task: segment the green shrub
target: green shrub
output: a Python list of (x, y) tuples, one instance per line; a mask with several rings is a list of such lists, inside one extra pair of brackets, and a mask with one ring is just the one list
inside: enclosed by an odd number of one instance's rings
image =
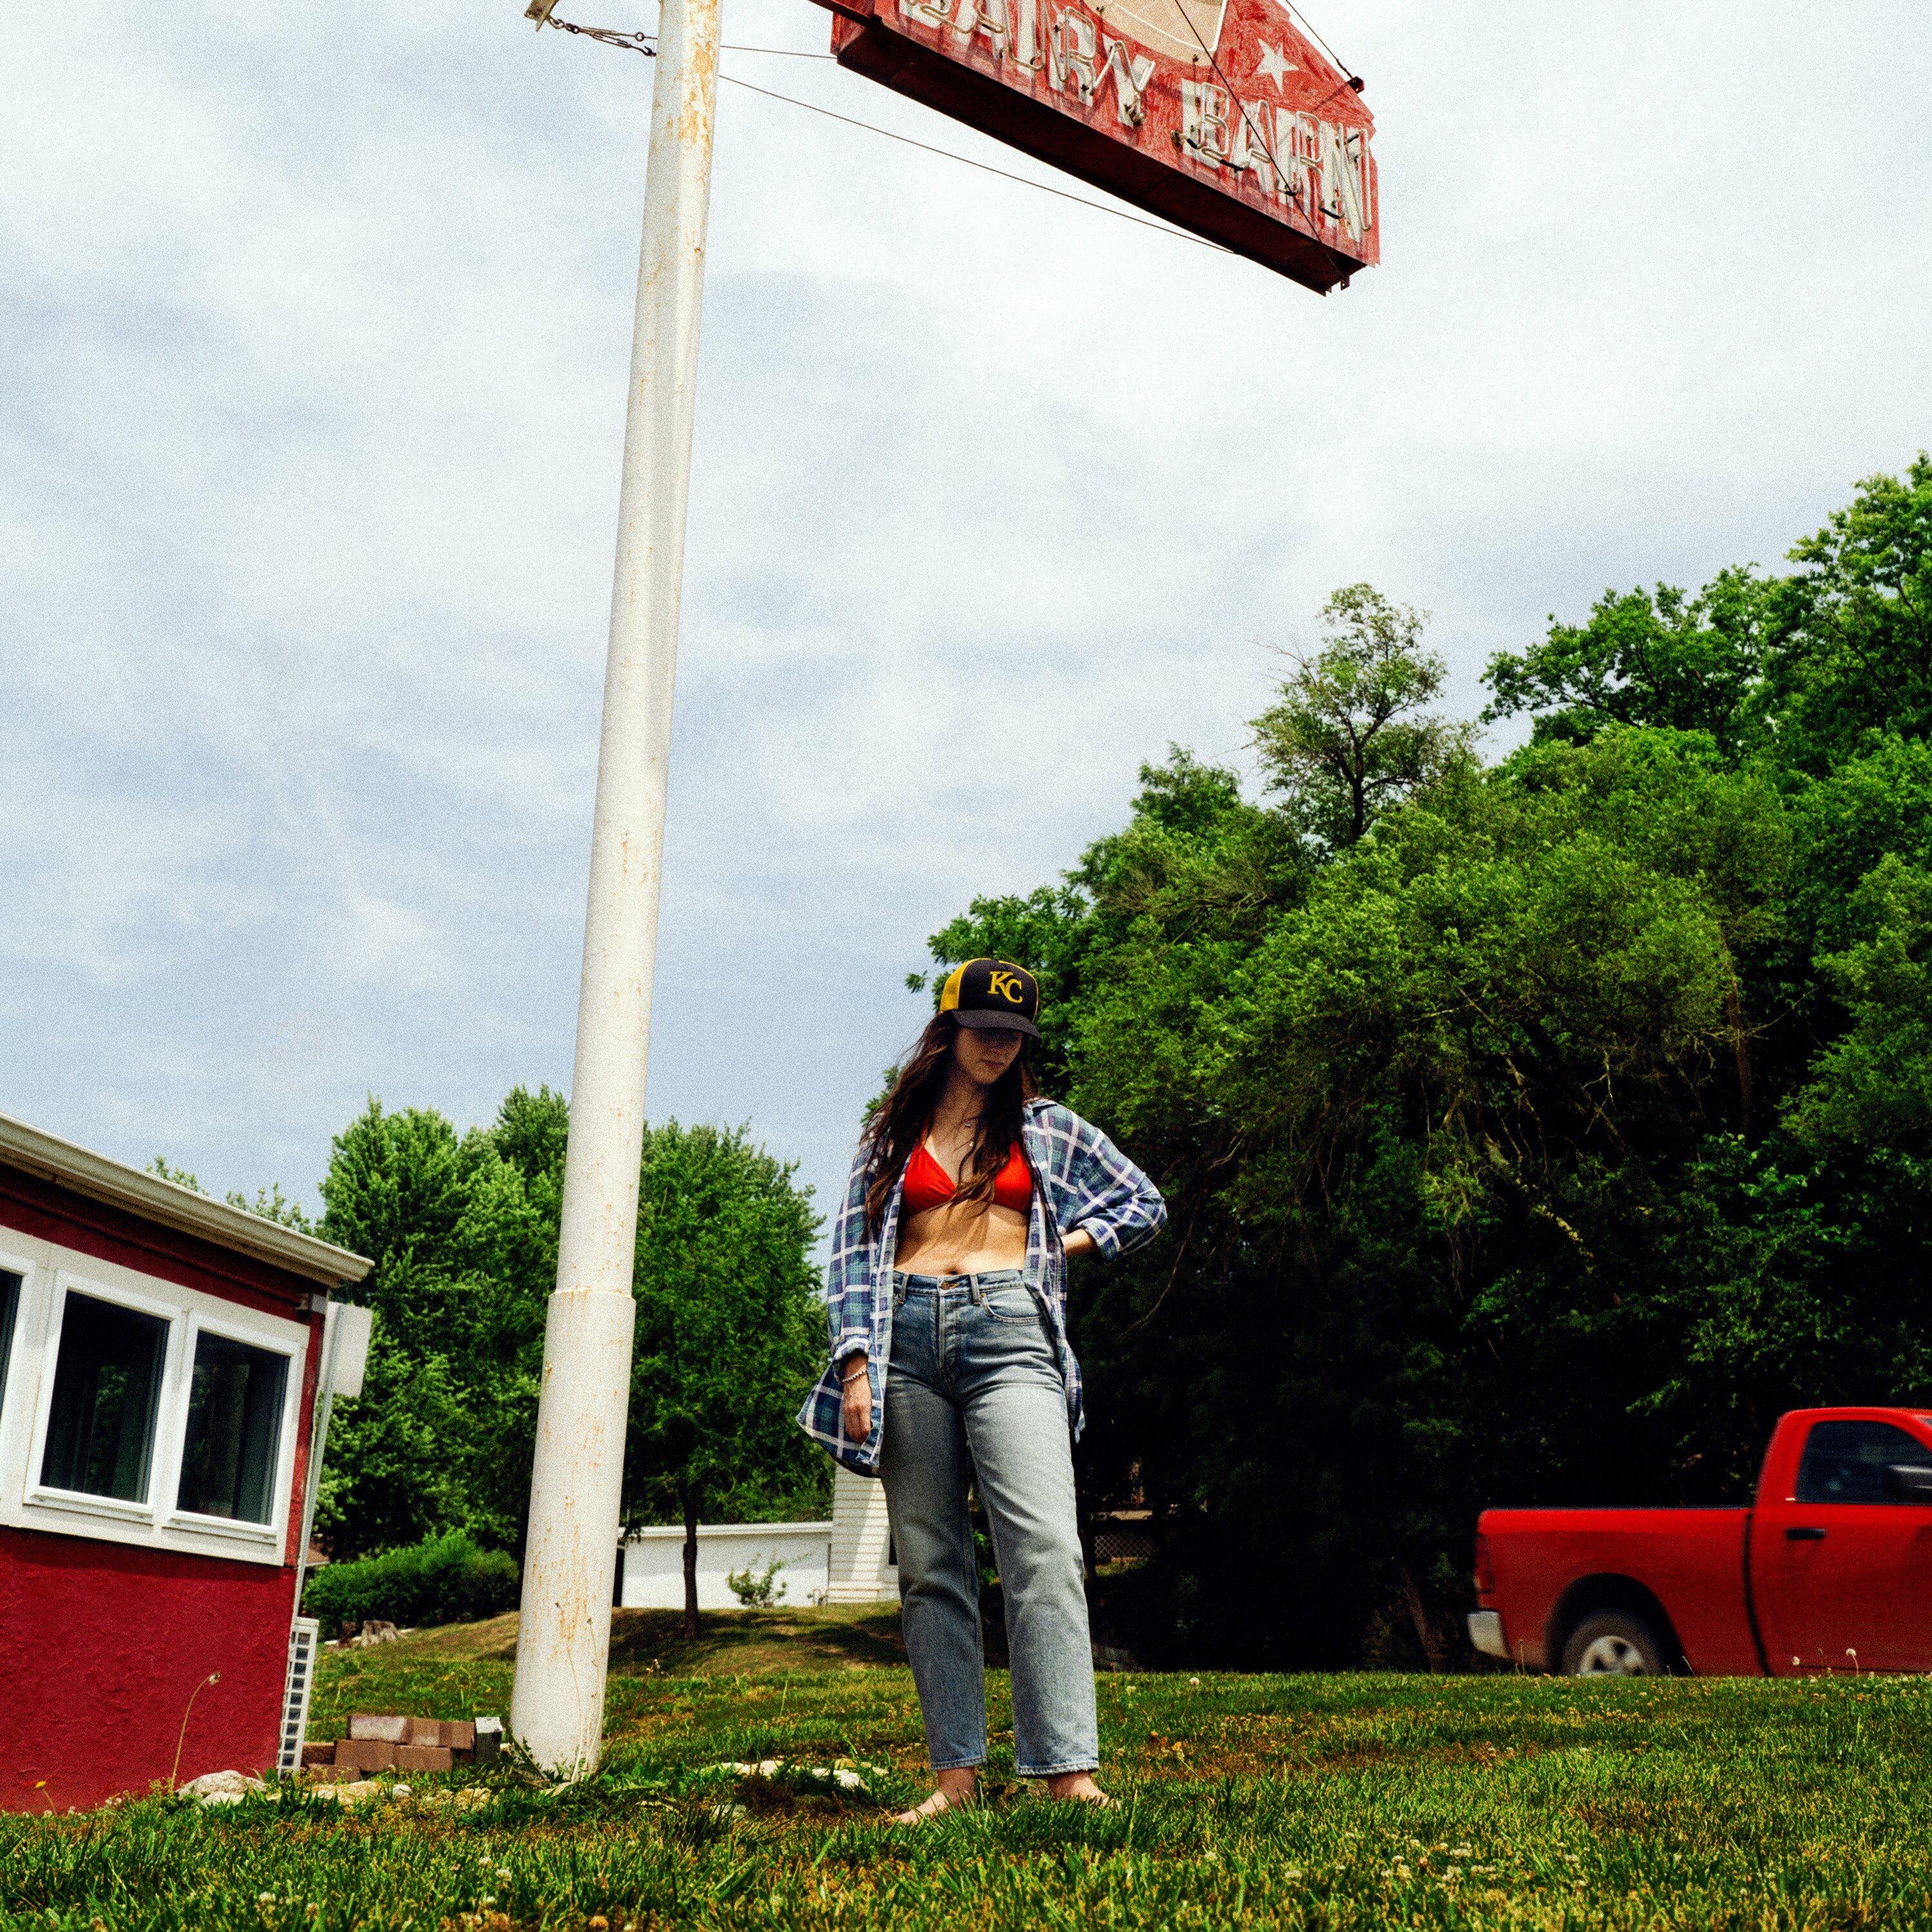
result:
[(727, 1582), (741, 1605), (748, 1607), (769, 1607), (784, 1599), (788, 1586), (775, 1581), (780, 1570), (788, 1565), (783, 1561), (774, 1558), (760, 1573), (749, 1568), (728, 1574)]
[(420, 1626), (480, 1618), (517, 1606), (520, 1575), (515, 1559), (505, 1552), (484, 1550), (460, 1531), (350, 1562), (328, 1565), (310, 1580), (304, 1596), (304, 1612), (318, 1618), (327, 1636), (345, 1619), (386, 1618), (400, 1625)]

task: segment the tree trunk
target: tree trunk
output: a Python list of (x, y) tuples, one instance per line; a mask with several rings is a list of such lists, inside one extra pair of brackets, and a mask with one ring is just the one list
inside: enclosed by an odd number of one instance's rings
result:
[(1748, 1139), (1751, 1127), (1753, 1106), (1753, 1076), (1744, 1025), (1739, 988), (1735, 966), (1727, 960), (1731, 969), (1726, 998), (1727, 1016), (1732, 1034), (1739, 1092), (1739, 1136)]
[(1430, 1670), (1440, 1675), (1447, 1667), (1447, 1654), (1442, 1639), (1429, 1618), (1420, 1590), (1412, 1570), (1406, 1565), (1399, 1566), (1399, 1574), (1406, 1602)]
[(682, 1553), (685, 1600), (682, 1634), (686, 1640), (696, 1640), (700, 1634), (697, 1585), (698, 1498), (694, 1490), (680, 1484), (680, 1496), (684, 1513), (686, 1534)]

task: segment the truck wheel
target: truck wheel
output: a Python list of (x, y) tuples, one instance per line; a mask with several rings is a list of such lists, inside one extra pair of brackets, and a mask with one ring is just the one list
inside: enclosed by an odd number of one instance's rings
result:
[(1639, 1616), (1622, 1611), (1602, 1611), (1588, 1616), (1573, 1630), (1563, 1649), (1561, 1668), (1565, 1675), (1660, 1676), (1666, 1673), (1663, 1647), (1651, 1626)]

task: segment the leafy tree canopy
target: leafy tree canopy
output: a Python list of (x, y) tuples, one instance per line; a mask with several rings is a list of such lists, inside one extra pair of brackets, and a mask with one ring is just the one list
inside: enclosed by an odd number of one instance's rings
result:
[(792, 1420), (824, 1360), (824, 1312), (810, 1254), (820, 1224), (791, 1168), (751, 1143), (745, 1130), (683, 1126), (672, 1120), (649, 1132), (643, 1154), (634, 1290), (638, 1301), (626, 1468), (626, 1513), (632, 1522), (682, 1521), (687, 1526), (687, 1623), (695, 1628), (694, 1533), (698, 1521), (814, 1517), (826, 1508), (830, 1463)]
[(1340, 594), (1327, 613), (1340, 656), (1295, 664), (1256, 730), (1266, 794), (1180, 751), (1148, 770), (1124, 828), (1092, 845), (1060, 885), (974, 905), (932, 940), (938, 962), (999, 950), (1042, 974), (1050, 1079), (1156, 1174), (1173, 1211), (1160, 1243), (1075, 1282), (1075, 1336), (1088, 1366), (1091, 1426), (1080, 1455), (1086, 1504), (1146, 1503), (1164, 1528), (1161, 1558), (1102, 1606), (1156, 1654), (1257, 1664), (1447, 1657), (1460, 1630), (1473, 1519), (1487, 1504), (1729, 1500), (1745, 1492), (1778, 1411), (1829, 1400), (1932, 1401), (1924, 1264), (1932, 1205), (1932, 762), (1919, 694), (1928, 474), (1922, 458), (1904, 482), (1877, 477), (1795, 555), (1795, 577), (1726, 570), (1701, 592), (1608, 595), (1586, 620), (1490, 662), (1491, 717), (1529, 716), (1529, 743), (1485, 767), (1451, 726), (1400, 756), (1379, 736), (1434, 700), (1415, 620), (1364, 586)]
[(1328, 640), (1314, 656), (1290, 653), (1291, 670), (1274, 704), (1252, 723), (1256, 742), (1271, 788), (1284, 794), (1285, 808), (1312, 838), (1334, 850), (1361, 839), (1378, 812), (1430, 782), (1467, 750), (1470, 728), (1438, 717), (1425, 709), (1438, 696), (1447, 675), (1443, 660), (1420, 646), (1426, 614), (1392, 603), (1367, 584), (1337, 590), (1319, 615)]
[[(346, 1293), (370, 1306), (374, 1320), (364, 1396), (334, 1406), (316, 1522), (334, 1556), (349, 1558), (460, 1530), (489, 1548), (520, 1549), (526, 1510), (548, 1297), (554, 1286), (568, 1118), (563, 1096), (515, 1088), (489, 1126), (462, 1134), (433, 1109), (387, 1110), (376, 1100), (335, 1140), (320, 1233), (375, 1261), (368, 1280)], [(634, 1521), (682, 1520), (679, 1486), (724, 1512), (766, 1520), (823, 1507), (826, 1479), (808, 1442), (768, 1413), (777, 1388), (797, 1382), (806, 1331), (815, 1353), (824, 1324), (808, 1260), (817, 1224), (790, 1171), (736, 1133), (672, 1124), (646, 1134), (635, 1291), (639, 1304), (627, 1508)]]
[(1787, 578), (1762, 578), (1754, 568), (1726, 568), (1694, 596), (1673, 586), (1605, 594), (1582, 626), (1551, 619), (1545, 640), (1522, 652), (1494, 653), (1486, 674), (1492, 694), (1486, 722), (1528, 714), (1536, 738), (1582, 739), (1616, 724), (1705, 731), (1732, 760), (1764, 752), (1780, 770), (1820, 777), (1889, 738), (1924, 741), (1932, 730), (1932, 461), (1922, 452), (1902, 478), (1878, 474), (1859, 484), (1854, 501), (1788, 553), (1801, 568)]
[(1574, 626), (1551, 617), (1546, 639), (1520, 655), (1502, 652), (1491, 656), (1486, 677), (1493, 695), (1482, 717), (1489, 722), (1530, 713), (1534, 740), (1585, 740), (1608, 726), (1647, 726), (1705, 733), (1730, 757), (1742, 749), (1752, 723), (1745, 704), (1763, 669), (1767, 586), (1748, 570), (1726, 569), (1695, 597), (1663, 584), (1653, 592), (1606, 591), (1584, 626)]

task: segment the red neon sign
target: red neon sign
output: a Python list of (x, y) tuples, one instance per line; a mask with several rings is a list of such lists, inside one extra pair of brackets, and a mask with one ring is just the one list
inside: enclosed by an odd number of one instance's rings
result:
[(836, 11), (832, 46), (841, 63), (1164, 219), (1323, 292), (1379, 260), (1379, 201), (1370, 115), (1352, 80), (1314, 46), (1278, 0), (821, 0)]

